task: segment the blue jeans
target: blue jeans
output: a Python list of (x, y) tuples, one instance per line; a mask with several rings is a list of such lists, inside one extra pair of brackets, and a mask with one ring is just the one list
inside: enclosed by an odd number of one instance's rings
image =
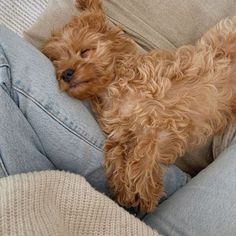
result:
[[(24, 172), (37, 171), (48, 169), (59, 169), (77, 173), (85, 177), (90, 184), (100, 192), (109, 193), (102, 165), (102, 148), (104, 137), (89, 107), (89, 103), (76, 100), (59, 91), (53, 67), (49, 60), (38, 51), (1, 25), (0, 30), (0, 154), (0, 176), (10, 175)], [(204, 171), (186, 184), (189, 177), (175, 166), (168, 167), (165, 175), (164, 184), (168, 199), (162, 202), (155, 212), (144, 217), (144, 221), (165, 235), (234, 235), (236, 231), (236, 207), (232, 207), (236, 202), (236, 159), (231, 156), (236, 152), (236, 148), (233, 144), (222, 156)]]

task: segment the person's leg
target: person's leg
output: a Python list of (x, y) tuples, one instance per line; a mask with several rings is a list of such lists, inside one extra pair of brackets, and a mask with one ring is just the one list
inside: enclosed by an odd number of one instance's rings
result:
[(236, 232), (236, 151), (236, 138), (235, 141), (211, 164), (201, 172), (187, 184), (159, 206), (154, 213), (148, 215), (143, 219), (146, 223), (157, 230), (164, 235), (169, 235), (173, 236), (177, 235), (181, 236), (186, 235), (196, 236), (203, 235), (211, 236), (222, 235), (233, 236)]
[[(1, 112), (9, 114), (1, 117), (2, 125), (0, 132), (5, 134), (1, 138), (0, 145), (2, 164), (8, 174), (12, 174), (43, 169), (34, 162), (40, 161), (38, 155), (43, 155), (52, 163), (48, 167), (48, 169), (54, 168), (78, 173), (85, 177), (96, 188), (101, 191), (106, 191), (106, 186), (102, 166), (102, 153), (101, 149), (104, 138), (102, 133), (90, 110), (86, 107), (87, 105), (69, 97), (65, 94), (59, 91), (53, 67), (49, 60), (37, 50), (2, 25), (0, 31), (1, 62), (1, 87), (2, 91), (0, 99)], [(18, 146), (16, 149), (16, 144), (17, 136), (21, 136), (23, 140), (18, 140)], [(18, 158), (17, 148), (23, 148), (18, 152), (23, 154)], [(21, 160), (22, 166), (17, 165), (18, 160)]]
[(37, 135), (22, 113), (17, 104), (19, 102), (17, 93), (13, 90), (11, 80), (10, 66), (7, 60), (3, 49), (0, 44), (0, 112), (1, 116), (0, 121), (0, 177), (6, 176), (10, 174), (15, 174), (24, 172), (37, 171), (49, 169), (55, 169), (55, 168), (51, 161), (46, 157), (45, 152), (41, 143)]
[[(8, 174), (13, 174), (35, 170), (50, 169), (54, 168), (77, 173), (85, 177), (91, 185), (100, 191), (107, 192), (106, 183), (102, 163), (102, 148), (104, 137), (87, 103), (83, 103), (70, 97), (66, 94), (59, 91), (52, 64), (47, 58), (34, 48), (4, 27), (0, 27), (0, 42), (2, 62), (0, 70), (0, 83), (1, 87), (0, 102), (0, 112), (5, 114), (0, 122), (0, 133), (5, 133), (0, 139), (0, 158), (5, 169)], [(174, 166), (170, 166), (167, 170), (165, 177), (165, 189), (168, 197), (170, 195), (187, 182), (187, 175)]]
[[(39, 139), (30, 125), (17, 106), (14, 102), (9, 95), (6, 90), (3, 89), (4, 85), (0, 86), (0, 112), (1, 116), (0, 123), (0, 128), (1, 132), (0, 139), (0, 153), (2, 161), (1, 164), (5, 174), (15, 174), (25, 172), (36, 171), (50, 169), (54, 169), (54, 166), (46, 156), (42, 146)], [(1, 71), (6, 69), (0, 68)], [(3, 73), (0, 78), (2, 79)]]

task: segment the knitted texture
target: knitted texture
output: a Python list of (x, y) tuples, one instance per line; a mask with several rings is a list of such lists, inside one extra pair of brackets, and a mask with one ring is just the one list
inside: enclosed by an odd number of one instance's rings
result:
[(0, 179), (0, 236), (20, 235), (24, 236), (31, 235), (80, 235), (113, 236), (117, 235), (138, 236), (158, 235), (158, 233), (147, 226), (138, 219), (128, 213), (104, 195), (94, 190), (86, 181), (82, 176), (69, 173), (57, 171), (45, 171), (18, 175)]
[(0, 23), (2, 23), (17, 33), (21, 36), (23, 36), (23, 32), (30, 28), (36, 21), (38, 17), (43, 11), (47, 6), (48, 0), (30, 0), (32, 1), (26, 0), (0, 0)]

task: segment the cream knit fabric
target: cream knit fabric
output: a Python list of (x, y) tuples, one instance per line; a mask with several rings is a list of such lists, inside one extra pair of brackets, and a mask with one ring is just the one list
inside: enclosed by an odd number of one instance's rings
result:
[(73, 235), (88, 236), (92, 235), (97, 236), (121, 236), (125, 235), (130, 236), (141, 236), (158, 235), (158, 233), (147, 226), (138, 219), (128, 213), (104, 195), (96, 191), (88, 184), (84, 178), (78, 175), (56, 171), (45, 171), (33, 173), (23, 174), (0, 179), (0, 235), (3, 236), (20, 235), (18, 236), (37, 235), (52, 236), (57, 235), (68, 236)]

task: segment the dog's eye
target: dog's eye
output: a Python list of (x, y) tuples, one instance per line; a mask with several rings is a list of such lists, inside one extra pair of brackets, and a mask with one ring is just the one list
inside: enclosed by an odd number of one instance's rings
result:
[(91, 49), (86, 48), (88, 49), (82, 49), (80, 52), (80, 56), (83, 58), (87, 57), (90, 50)]

